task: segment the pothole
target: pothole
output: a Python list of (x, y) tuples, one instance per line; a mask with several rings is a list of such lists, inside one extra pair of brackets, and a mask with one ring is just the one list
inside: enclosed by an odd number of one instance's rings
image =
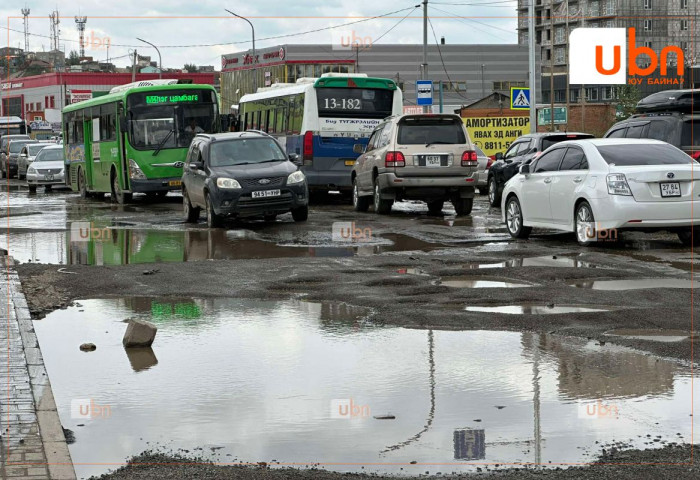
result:
[(447, 277), (431, 282), (431, 284), (445, 286), (453, 288), (520, 288), (531, 287), (535, 285), (526, 283), (506, 281), (502, 279), (491, 277), (480, 277), (457, 276), (453, 277)]
[(615, 308), (611, 307), (570, 305), (557, 305), (551, 304), (547, 305), (535, 304), (521, 304), (519, 305), (483, 306), (476, 306), (472, 305), (465, 307), (465, 311), (473, 312), (511, 314), (554, 314), (577, 313), (596, 313), (614, 310)]
[(560, 268), (564, 267), (573, 268), (597, 268), (597, 266), (589, 262), (582, 261), (575, 258), (563, 256), (540, 256), (536, 257), (532, 257), (512, 259), (503, 262), (491, 263), (473, 263), (465, 265), (464, 268), (472, 270), (477, 269), (507, 268), (524, 267), (545, 267)]
[(691, 333), (690, 331), (678, 330), (644, 329), (616, 329), (605, 332), (605, 335), (625, 337), (630, 339), (654, 341), (670, 343), (677, 342), (692, 338), (698, 338), (697, 333)]
[(648, 278), (644, 279), (631, 279), (609, 280), (579, 280), (569, 283), (569, 285), (578, 288), (613, 291), (643, 289), (672, 288), (692, 288), (692, 284), (690, 279), (665, 278)]

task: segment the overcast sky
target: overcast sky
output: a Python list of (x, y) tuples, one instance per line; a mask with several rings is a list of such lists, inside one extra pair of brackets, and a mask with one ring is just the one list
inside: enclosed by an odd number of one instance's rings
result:
[[(186, 63), (220, 66), (220, 54), (247, 50), (250, 46), (251, 29), (245, 22), (226, 13), (224, 7), (250, 19), (256, 28), (256, 47), (261, 48), (287, 43), (330, 43), (340, 35), (354, 35), (371, 38), (374, 43), (422, 43), (422, 8), (414, 8), (421, 0), (353, 0), (349, 1), (331, 0), (284, 0), (236, 1), (126, 0), (115, 2), (90, 2), (83, 0), (60, 1), (30, 1), (25, 4), (31, 10), (29, 21), (29, 50), (50, 50), (50, 23), (48, 15), (59, 7), (61, 45), (67, 54), (72, 50), (78, 50), (78, 32), (74, 19), (77, 14), (88, 16), (86, 27), (87, 54), (99, 60), (107, 59), (107, 51), (100, 44), (107, 37), (110, 42), (109, 56), (117, 66), (127, 66), (128, 52), (136, 46), (140, 54), (157, 57), (155, 50), (137, 41), (135, 37), (141, 37), (161, 47), (164, 67), (181, 67)], [(430, 3), (429, 14), (438, 39), (444, 35), (447, 43), (516, 43), (516, 0), (443, 0)], [(3, 46), (9, 41), (11, 47), (24, 47), (21, 2), (15, 3), (16, 7), (10, 8), (11, 2), (2, 2)], [(306, 34), (302, 32), (346, 23), (398, 11), (384, 18), (370, 20), (348, 26)], [(264, 39), (280, 35), (290, 35), (284, 38)], [(435, 42), (429, 28), (429, 43)], [(195, 47), (166, 47), (200, 45)]]

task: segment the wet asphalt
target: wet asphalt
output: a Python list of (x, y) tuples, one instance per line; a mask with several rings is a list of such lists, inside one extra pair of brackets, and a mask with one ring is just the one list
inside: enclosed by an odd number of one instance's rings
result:
[[(0, 246), (14, 257), (32, 315), (38, 318), (81, 299), (126, 296), (229, 297), (259, 299), (298, 299), (342, 302), (369, 309), (373, 324), (421, 329), (526, 331), (587, 338), (600, 345), (624, 345), (650, 354), (679, 360), (684, 364), (697, 363), (696, 334), (691, 324), (698, 293), (693, 288), (695, 255), (670, 233), (623, 233), (620, 243), (579, 247), (571, 234), (536, 231), (528, 241), (512, 241), (500, 220), (500, 210), (489, 207), (486, 197), (478, 196), (471, 216), (458, 218), (448, 203), (440, 216), (429, 216), (425, 205), (418, 202), (397, 204), (390, 216), (354, 212), (345, 198), (333, 194), (322, 204), (313, 204), (307, 223), (294, 223), (290, 215), (280, 216), (274, 223), (257, 220), (228, 222), (223, 229), (209, 230), (205, 224), (189, 225), (181, 220), (181, 197), (173, 192), (160, 201), (137, 196), (132, 205), (120, 206), (105, 200), (83, 200), (68, 190), (30, 194), (15, 181), (1, 181), (0, 208), (7, 220), (0, 234)], [(328, 472), (244, 469), (201, 466), (201, 470), (157, 470), (143, 466), (116, 472), (110, 478), (249, 478), (336, 478)], [(504, 478), (529, 478), (546, 474), (561, 478), (583, 478), (594, 475), (608, 478), (692, 478), (693, 466), (658, 470), (593, 466), (586, 470), (498, 473)], [(670, 448), (628, 453), (634, 462), (672, 462), (686, 450)], [(364, 235), (353, 242), (333, 241), (333, 222), (345, 222)], [(76, 238), (76, 222), (88, 222), (100, 232), (87, 243)]]

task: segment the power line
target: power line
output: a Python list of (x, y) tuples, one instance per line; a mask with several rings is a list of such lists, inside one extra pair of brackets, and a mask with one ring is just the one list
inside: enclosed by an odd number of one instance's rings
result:
[[(454, 85), (447, 70), (444, 61), (438, 40), (432, 23), (429, 17), (426, 18), (429, 24), (434, 37), (437, 48), (442, 65), (444, 71), (450, 84), (450, 85)], [(458, 88), (456, 92), (458, 95), (466, 100), (471, 100), (460, 93)]]
[[(409, 10), (413, 11), (416, 7), (415, 6), (401, 9), (379, 15), (341, 24), (304, 31), (302, 32), (265, 37), (257, 39), (258, 41), (273, 40), (283, 38), (294, 37), (344, 27), (377, 19), (389, 16)], [(207, 44), (175, 45), (159, 45), (159, 48), (193, 48), (204, 47), (227, 46), (252, 42), (248, 39), (239, 41)], [(118, 47), (126, 47), (133, 48), (142, 47), (142, 45), (122, 44), (111, 44), (111, 46)], [(1, 29), (19, 33), (23, 33), (22, 31), (4, 26), (0, 26)], [(75, 43), (79, 40), (69, 39), (62, 39), (63, 42), (68, 42)], [(39, 34), (30, 33), (30, 35), (39, 37), (48, 38), (47, 36)]]
[[(457, 20), (470, 26), (482, 32), (489, 33), (485, 31), (467, 23), (467, 21), (476, 23), (484, 26), (502, 31), (507, 33), (514, 34), (516, 33), (514, 29), (513, 31), (494, 26), (484, 22), (478, 21), (472, 18), (468, 18), (461, 15), (457, 15), (441, 9), (431, 6), (430, 8), (445, 14), (449, 15)], [(496, 35), (497, 37), (502, 39), (507, 40), (501, 36)]]
[(517, 0), (503, 0), (501, 1), (479, 2), (464, 3), (452, 2), (430, 2), (430, 4), (444, 5), (463, 6), (478, 6), (482, 8), (487, 7), (503, 8), (506, 5), (494, 5), (497, 4), (515, 3)]

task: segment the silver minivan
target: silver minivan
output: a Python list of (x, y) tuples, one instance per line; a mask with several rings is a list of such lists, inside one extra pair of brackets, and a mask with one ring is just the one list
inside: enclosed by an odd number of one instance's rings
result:
[(356, 211), (367, 211), (371, 203), (375, 212), (381, 214), (390, 213), (393, 203), (402, 200), (419, 200), (427, 202), (429, 214), (438, 215), (442, 210), (445, 201), (451, 201), (458, 216), (471, 214), (475, 189), (477, 182), (477, 154), (461, 118), (454, 114), (408, 114), (386, 118), (373, 132), (366, 147), (359, 144), (355, 145), (355, 151), (360, 154), (352, 171), (353, 203)]

